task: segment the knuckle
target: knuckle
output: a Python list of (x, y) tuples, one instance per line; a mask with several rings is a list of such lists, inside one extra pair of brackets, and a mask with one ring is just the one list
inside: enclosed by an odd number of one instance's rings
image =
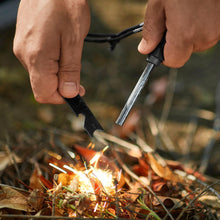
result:
[(30, 65), (35, 65), (38, 61), (40, 56), (38, 55), (41, 53), (41, 49), (38, 47), (32, 47), (26, 50), (26, 56)]
[(195, 30), (193, 26), (190, 28), (189, 26), (187, 31), (181, 31), (181, 37), (182, 45), (187, 45), (185, 46), (191, 45), (193, 44), (195, 37)]
[(36, 47), (25, 45), (21, 42), (19, 42), (15, 40), (13, 44), (13, 52), (18, 59), (26, 60), (24, 61), (29, 65), (34, 65), (38, 62), (42, 49), (38, 47), (36, 45)]
[(81, 65), (73, 64), (70, 65), (60, 66), (59, 71), (59, 75), (61, 78), (61, 79), (65, 81), (65, 80), (69, 80), (73, 79), (71, 80), (78, 78), (79, 74), (80, 76)]
[(22, 51), (22, 49), (16, 41), (14, 41), (13, 46), (13, 53), (14, 53), (16, 57), (21, 57)]
[(174, 57), (167, 56), (166, 58), (165, 56), (165, 59), (163, 63), (165, 65), (172, 68), (179, 68), (181, 67), (186, 63), (187, 59), (188, 58), (183, 57), (185, 58), (176, 57), (178, 56)]
[(81, 70), (81, 64), (76, 64), (72, 63), (74, 64), (66, 64), (60, 65), (60, 72), (64, 73), (65, 75), (65, 73), (68, 74), (72, 72), (77, 72)]

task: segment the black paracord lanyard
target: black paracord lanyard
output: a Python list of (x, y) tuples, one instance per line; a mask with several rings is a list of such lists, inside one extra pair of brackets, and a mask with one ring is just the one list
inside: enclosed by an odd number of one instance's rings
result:
[(127, 37), (131, 35), (139, 32), (143, 30), (143, 24), (145, 23), (140, 23), (140, 24), (130, 27), (118, 33), (105, 34), (103, 33), (89, 33), (85, 39), (86, 42), (102, 43), (106, 43), (106, 42), (110, 43), (110, 48), (112, 51), (115, 47), (117, 43), (119, 43), (120, 40)]

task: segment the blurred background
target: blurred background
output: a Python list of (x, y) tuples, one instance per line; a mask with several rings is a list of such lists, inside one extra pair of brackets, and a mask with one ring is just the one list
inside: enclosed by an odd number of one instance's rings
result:
[[(220, 147), (218, 118), (220, 114), (220, 92), (216, 92), (218, 87), (220, 71), (220, 43), (206, 52), (193, 54), (189, 61), (182, 68), (175, 70), (162, 66), (154, 70), (144, 90), (138, 99), (134, 111), (138, 116), (137, 124), (135, 118), (131, 123), (138, 135), (142, 136), (147, 143), (168, 158), (180, 160), (195, 168), (200, 167), (205, 155), (210, 154), (210, 161), (204, 172), (215, 177), (220, 177), (220, 166), (219, 159)], [(67, 133), (74, 136), (81, 128), (81, 121), (75, 117), (67, 105), (56, 105), (38, 104), (33, 97), (28, 74), (13, 54), (12, 50), (15, 27), (17, 8), (20, 1), (14, 0), (0, 0), (0, 113), (0, 148), (10, 141), (12, 149), (16, 151), (16, 147), (22, 144), (31, 147), (43, 147), (48, 140), (39, 137), (52, 131), (57, 131), (61, 133)], [(106, 131), (113, 132), (120, 136), (122, 132), (113, 125), (146, 64), (146, 57), (138, 53), (137, 46), (141, 38), (141, 33), (139, 33), (120, 41), (112, 52), (108, 43), (103, 44), (85, 43), (83, 54), (81, 80), (87, 92), (84, 98)], [(97, 0), (88, 0), (91, 7), (92, 19), (90, 33), (115, 33), (142, 22), (146, 5), (146, 0), (113, 0), (109, 1)], [(153, 127), (152, 117), (162, 127), (158, 134), (165, 134), (168, 138), (160, 141)], [(64, 143), (71, 145), (71, 140)]]

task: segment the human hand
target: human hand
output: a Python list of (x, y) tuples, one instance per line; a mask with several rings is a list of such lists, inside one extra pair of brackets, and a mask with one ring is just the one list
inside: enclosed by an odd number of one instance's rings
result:
[(18, 12), (16, 31), (14, 42), (14, 52), (15, 54), (27, 70), (29, 72), (32, 89), (36, 100), (41, 103), (45, 103), (60, 104), (64, 102), (62, 97), (71, 98), (77, 95), (77, 94), (84, 95), (85, 90), (80, 84), (81, 57), (84, 40), (88, 32), (90, 24), (90, 14), (89, 7), (86, 0), (65, 0), (61, 1), (47, 0), (21, 0)]
[(165, 30), (167, 28), (166, 39), (166, 43), (164, 49), (164, 65), (176, 68), (183, 66), (190, 57), (193, 52), (199, 51), (203, 51), (212, 47), (220, 40), (220, 0), (203, 0), (199, 1), (193, 0), (185, 0), (181, 1), (177, 0), (148, 0), (148, 3), (144, 20), (143, 37), (138, 47), (139, 52), (143, 54), (148, 54), (158, 45), (161, 40)]

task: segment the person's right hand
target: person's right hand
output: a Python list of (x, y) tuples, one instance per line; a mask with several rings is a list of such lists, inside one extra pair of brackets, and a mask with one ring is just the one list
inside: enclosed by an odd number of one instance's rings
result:
[(149, 0), (148, 3), (144, 20), (143, 35), (142, 39), (138, 47), (139, 52), (143, 54), (148, 54), (153, 51), (162, 39), (165, 30), (167, 30), (166, 35), (166, 42), (164, 48), (164, 60), (163, 64), (170, 67), (178, 68), (184, 65), (190, 57), (193, 52), (203, 51), (208, 49), (215, 45), (220, 39), (220, 0)]
[(64, 102), (62, 97), (71, 98), (77, 95), (77, 94), (84, 95), (85, 91), (80, 82), (81, 57), (84, 40), (88, 32), (90, 25), (90, 11), (86, 0), (29, 0), (21, 0), (18, 13), (16, 32), (14, 40), (14, 53), (28, 71), (30, 76), (30, 80), (33, 92), (36, 100), (41, 103), (45, 103), (60, 104)]

